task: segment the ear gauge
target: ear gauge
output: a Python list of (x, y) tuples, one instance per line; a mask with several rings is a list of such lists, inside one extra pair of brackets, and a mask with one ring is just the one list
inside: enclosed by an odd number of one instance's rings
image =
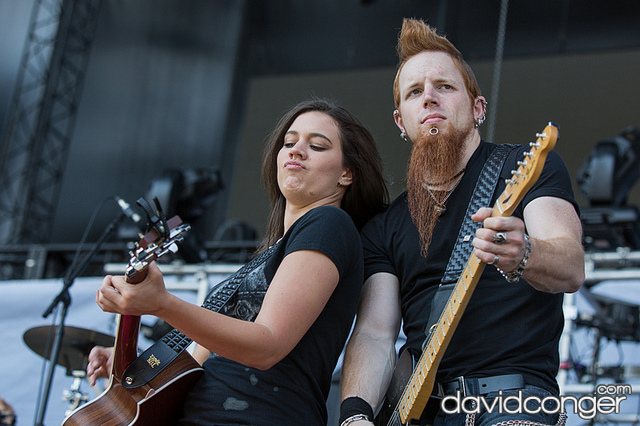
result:
[(488, 105), (488, 102), (485, 100), (481, 100), (481, 102), (483, 105), (483, 116), (476, 121), (474, 125), (475, 128), (477, 128), (481, 125), (482, 125), (486, 118), (486, 113)]

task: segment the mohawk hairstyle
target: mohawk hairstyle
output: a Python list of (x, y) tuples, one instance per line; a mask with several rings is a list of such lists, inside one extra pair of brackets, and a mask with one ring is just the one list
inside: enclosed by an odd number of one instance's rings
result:
[(472, 100), (482, 95), (474, 73), (464, 59), (460, 52), (446, 37), (438, 35), (435, 28), (430, 26), (421, 20), (405, 18), (400, 32), (398, 38), (398, 42), (396, 48), (399, 60), (398, 68), (393, 87), (394, 101), (397, 109), (401, 101), (398, 83), (400, 73), (405, 63), (412, 57), (424, 51), (444, 52), (450, 55), (463, 76), (467, 90)]

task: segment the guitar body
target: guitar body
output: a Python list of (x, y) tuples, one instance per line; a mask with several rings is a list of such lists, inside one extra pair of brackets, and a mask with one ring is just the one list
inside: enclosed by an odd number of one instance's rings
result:
[[(396, 408), (410, 380), (416, 365), (416, 359), (408, 349), (403, 351), (399, 357), (382, 405), (374, 421), (376, 426), (389, 426), (393, 425), (401, 426), (402, 424), (395, 414)], [(431, 397), (427, 403), (421, 418), (426, 419), (428, 425), (432, 424), (434, 418), (438, 411), (441, 399), (440, 397), (432, 393)], [(412, 419), (407, 424), (411, 424), (415, 420), (415, 424), (419, 424), (419, 419)], [(434, 389), (427, 389), (431, 393)]]
[(189, 389), (201, 376), (203, 371), (199, 364), (187, 352), (183, 351), (172, 363), (146, 385), (133, 389), (127, 389), (123, 387), (119, 379), (112, 375), (107, 388), (99, 397), (77, 409), (63, 421), (62, 426), (94, 426), (154, 425), (163, 426), (175, 425), (181, 413), (184, 400)]

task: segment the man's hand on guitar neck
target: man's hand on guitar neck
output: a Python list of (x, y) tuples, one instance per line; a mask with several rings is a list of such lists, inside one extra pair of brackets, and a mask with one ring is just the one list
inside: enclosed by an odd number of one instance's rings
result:
[(91, 351), (88, 358), (87, 377), (91, 386), (94, 386), (98, 378), (108, 378), (111, 373), (113, 361), (114, 347), (107, 348), (100, 346), (96, 346)]
[[(474, 252), (478, 258), (488, 264), (507, 272), (515, 270), (521, 262), (524, 256), (526, 247), (524, 233), (525, 235), (525, 225), (522, 220), (514, 216), (504, 217), (491, 217), (492, 209), (484, 207), (471, 216), (472, 220), (483, 223), (483, 227), (479, 228), (472, 243), (475, 248)], [(498, 241), (495, 239), (498, 232), (505, 236), (503, 241)]]
[[(483, 222), (484, 226), (478, 230), (473, 241), (474, 252), (479, 259), (508, 273), (522, 266), (527, 248), (525, 237), (525, 222), (527, 234), (530, 238), (530, 246), (525, 269), (521, 272), (529, 285), (540, 291), (552, 293), (566, 292), (572, 293), (578, 290), (584, 281), (584, 253), (581, 241), (582, 230), (579, 218), (572, 204), (565, 200), (555, 197), (539, 197), (528, 204), (524, 210), (524, 221), (516, 217), (490, 217), (490, 208), (481, 208), (471, 219)], [(497, 240), (498, 233), (502, 233), (505, 240)]]

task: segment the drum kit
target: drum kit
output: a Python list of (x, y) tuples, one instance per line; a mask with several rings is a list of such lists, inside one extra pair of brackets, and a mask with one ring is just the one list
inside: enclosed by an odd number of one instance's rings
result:
[[(71, 326), (65, 326), (59, 355), (56, 364), (65, 368), (67, 376), (73, 377), (73, 382), (69, 389), (63, 391), (63, 400), (68, 402), (68, 408), (64, 415), (68, 415), (74, 410), (89, 399), (89, 395), (81, 391), (82, 380), (86, 378), (86, 371), (89, 353), (94, 346), (114, 346), (114, 337), (100, 332)], [(48, 360), (51, 356), (51, 342), (58, 326), (39, 326), (27, 330), (23, 336), (24, 343), (33, 351)], [(97, 393), (102, 392), (94, 387)]]

